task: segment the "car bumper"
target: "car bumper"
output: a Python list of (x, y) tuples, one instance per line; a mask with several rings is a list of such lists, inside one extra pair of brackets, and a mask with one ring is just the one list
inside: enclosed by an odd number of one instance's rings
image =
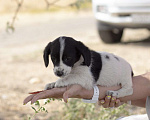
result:
[(136, 15), (136, 14), (125, 16), (127, 15), (123, 16), (122, 14), (121, 18), (118, 14), (118, 17), (116, 14), (116, 16), (109, 14), (101, 13), (97, 13), (95, 17), (96, 17), (96, 19), (106, 24), (109, 24), (115, 26), (122, 27), (137, 28), (150, 28), (150, 14), (145, 15), (147, 14)]

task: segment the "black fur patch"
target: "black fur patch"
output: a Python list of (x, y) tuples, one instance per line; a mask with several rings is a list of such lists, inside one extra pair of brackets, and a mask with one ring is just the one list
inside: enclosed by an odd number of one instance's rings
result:
[(114, 57), (115, 59), (119, 61), (119, 58), (115, 56)]
[(58, 66), (60, 62), (60, 43), (58, 38), (52, 42), (51, 49), (51, 59), (54, 65), (54, 66)]
[(91, 51), (91, 61), (92, 59), (91, 67), (91, 71), (93, 76), (95, 80), (96, 83), (100, 75), (100, 72), (102, 68), (102, 62), (100, 53), (94, 52), (96, 51)]
[[(65, 38), (65, 46), (62, 59), (63, 60), (63, 64), (64, 63), (68, 66), (73, 67), (76, 62), (80, 59), (81, 54), (77, 51), (76, 46), (77, 48), (76, 43), (78, 42), (73, 39), (74, 38), (68, 37), (63, 37), (64, 40)], [(66, 59), (69, 58), (68, 60)]]
[[(76, 62), (80, 59), (81, 55), (83, 56), (84, 60), (83, 64), (89, 66), (90, 66), (91, 60), (91, 55), (90, 51), (82, 42), (74, 40), (73, 38), (69, 37), (62, 36), (62, 39), (64, 39), (64, 50), (62, 54), (62, 59), (63, 63), (67, 65), (68, 66), (73, 67)], [(49, 55), (51, 55), (51, 59), (54, 65), (55, 66), (59, 66), (61, 60), (60, 59), (60, 48), (62, 47), (60, 43), (60, 37), (54, 40), (54, 41), (49, 43), (46, 47), (44, 51), (44, 55), (43, 55), (46, 68), (47, 67), (49, 63)]]
[(131, 75), (133, 78), (134, 74), (133, 71), (131, 71)]
[(51, 42), (50, 41), (46, 47), (45, 47), (43, 56), (45, 65), (47, 67), (49, 64), (49, 55), (51, 55), (52, 63), (53, 61), (54, 65), (60, 64), (59, 63), (60, 59), (59, 61), (60, 48), (59, 39), (54, 40), (56, 41)]
[(110, 58), (107, 54), (105, 57), (106, 59), (110, 59)]

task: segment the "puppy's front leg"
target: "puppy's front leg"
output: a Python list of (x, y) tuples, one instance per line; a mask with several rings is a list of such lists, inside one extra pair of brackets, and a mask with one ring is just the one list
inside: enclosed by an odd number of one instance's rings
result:
[(46, 84), (45, 89), (46, 90), (47, 90), (57, 87), (57, 88), (62, 87), (68, 86), (69, 85), (74, 83), (72, 82), (71, 81), (64, 78), (60, 78), (62, 79), (59, 79), (55, 82), (50, 83)]
[(82, 76), (78, 76), (73, 74), (71, 75), (70, 75), (62, 79), (58, 79), (56, 82), (55, 87), (64, 87), (69, 85), (78, 84), (82, 86), (84, 88), (88, 89), (92, 89), (93, 87), (93, 82), (92, 77), (90, 80), (90, 77)]
[(65, 78), (61, 78), (63, 79), (58, 79), (56, 82), (55, 87), (58, 87), (56, 88), (60, 87), (64, 87), (68, 85), (68, 83), (67, 83)]
[(48, 90), (54, 88), (56, 83), (57, 82), (54, 82), (46, 84), (45, 88), (44, 89), (44, 90)]

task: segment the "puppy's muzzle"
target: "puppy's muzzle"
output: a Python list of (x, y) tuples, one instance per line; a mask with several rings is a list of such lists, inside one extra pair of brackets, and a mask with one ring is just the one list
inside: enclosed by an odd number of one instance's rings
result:
[(64, 72), (62, 71), (56, 71), (55, 74), (60, 77), (63, 76), (64, 76)]

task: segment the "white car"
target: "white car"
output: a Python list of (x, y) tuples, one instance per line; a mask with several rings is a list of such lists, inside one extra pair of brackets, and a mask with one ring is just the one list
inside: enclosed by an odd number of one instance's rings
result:
[(95, 17), (97, 20), (97, 22), (98, 32), (102, 40), (106, 43), (113, 43), (120, 42), (123, 32), (124, 28), (145, 28), (150, 29), (150, 0), (92, 0), (93, 9), (95, 16)]

